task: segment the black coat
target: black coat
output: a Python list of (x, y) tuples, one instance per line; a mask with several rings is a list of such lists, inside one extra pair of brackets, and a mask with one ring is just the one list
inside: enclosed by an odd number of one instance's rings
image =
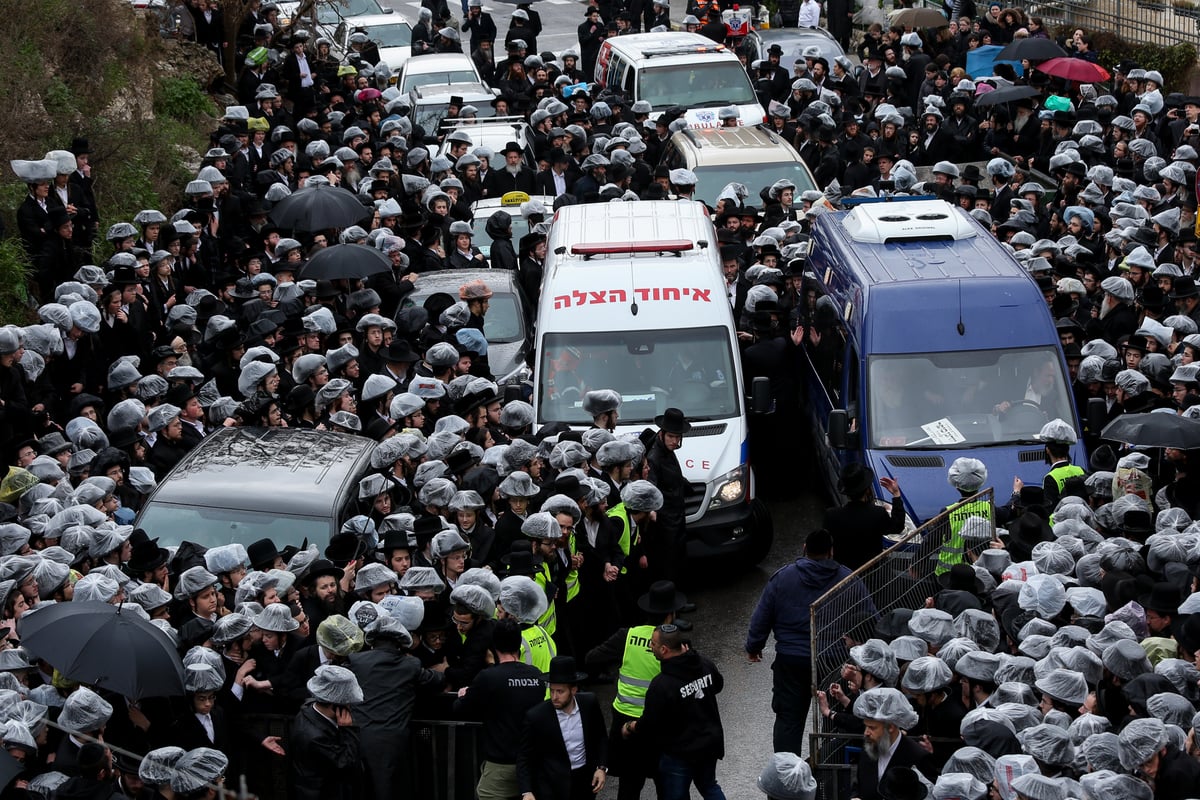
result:
[(666, 529), (677, 532), (683, 529), (685, 522), (684, 508), (688, 487), (676, 454), (663, 444), (661, 437), (656, 437), (647, 456), (649, 467), (649, 480), (657, 486), (662, 493), (664, 499), (662, 508), (657, 512), (657, 522)]
[[(916, 767), (931, 780), (936, 780), (936, 770), (929, 774), (929, 754), (915, 740), (903, 735), (887, 766), (885, 773), (898, 769)], [(858, 790), (857, 797), (861, 800), (881, 800), (878, 788), (879, 782), (877, 762), (863, 754), (859, 759), (857, 770), (858, 778)]]
[(838, 561), (852, 570), (857, 569), (882, 551), (882, 537), (898, 533), (903, 529), (905, 519), (902, 501), (894, 503), (890, 517), (884, 509), (876, 505), (853, 501), (842, 506), (828, 509), (822, 526), (831, 533), (834, 543), (834, 556)]
[[(549, 701), (544, 701), (527, 712), (516, 764), (518, 788), (521, 793), (531, 792), (540, 800), (570, 800), (571, 767), (555, 709)], [(575, 697), (581, 716), (585, 746), (585, 769), (592, 771), (601, 766), (607, 766), (607, 735), (602, 712), (594, 693), (578, 692)]]
[(637, 725), (637, 737), (658, 752), (691, 763), (707, 764), (724, 757), (724, 735), (716, 697), (723, 690), (723, 677), (715, 665), (696, 651), (690, 649), (677, 656), (663, 660), (661, 673), (653, 678), (647, 691), (642, 718)]
[(290, 759), (292, 784), (290, 796), (299, 800), (352, 800), (364, 796), (360, 790), (360, 732), (357, 726), (339, 727), (320, 715), (310, 703), (303, 707), (294, 720), (285, 748)]

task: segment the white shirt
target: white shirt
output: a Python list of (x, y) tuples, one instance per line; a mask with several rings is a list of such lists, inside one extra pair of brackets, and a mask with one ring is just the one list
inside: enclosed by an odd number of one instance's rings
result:
[(880, 758), (877, 764), (877, 776), (880, 781), (884, 773), (901, 740), (903, 733), (899, 733), (893, 742), (887, 753)]
[(570, 711), (556, 710), (556, 714), (572, 770), (582, 769), (586, 764), (586, 754), (581, 717), (578, 704), (573, 702)]
[(820, 16), (820, 4), (815, 0), (808, 0), (802, 3), (799, 13), (798, 20), (798, 28), (813, 28), (818, 27)]
[(565, 173), (561, 174), (552, 170), (551, 171), (554, 183), (556, 197), (566, 193)]
[(60, 198), (64, 206), (69, 204), (68, 195), (68, 190), (65, 186), (61, 188), (55, 185), (54, 189)]
[(308, 64), (306, 55), (302, 53), (296, 56), (301, 77), (301, 86), (304, 88), (309, 88), (313, 86), (314, 82), (311, 74), (311, 70)]
[(204, 729), (210, 742), (215, 742), (215, 734), (213, 724), (210, 715), (205, 714), (195, 713), (196, 718)]

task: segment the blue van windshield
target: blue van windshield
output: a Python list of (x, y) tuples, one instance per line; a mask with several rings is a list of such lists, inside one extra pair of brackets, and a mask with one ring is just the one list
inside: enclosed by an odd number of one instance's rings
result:
[(537, 392), (538, 419), (543, 422), (563, 421), (572, 424), (591, 424), (593, 419), (582, 410), (582, 394), (595, 389), (614, 389), (624, 397), (619, 413), (621, 424), (650, 424), (669, 407), (682, 408), (691, 420), (725, 419), (740, 414), (740, 388), (732, 359), (728, 328), (715, 326), (674, 330), (611, 331), (590, 333), (549, 333), (544, 336)]
[(873, 356), (868, 359), (868, 433), (873, 447), (926, 448), (956, 448), (1032, 442), (1046, 421), (1058, 418), (1074, 423), (1072, 402), (1059, 348), (1048, 346), (1035, 348)]

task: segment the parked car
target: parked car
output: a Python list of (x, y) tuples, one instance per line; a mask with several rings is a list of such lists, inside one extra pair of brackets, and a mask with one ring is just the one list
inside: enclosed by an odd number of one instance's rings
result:
[(516, 273), (508, 270), (484, 269), (476, 270), (457, 269), (421, 274), (413, 293), (404, 298), (398, 311), (415, 306), (421, 306), (432, 294), (445, 293), (457, 300), (460, 286), (474, 280), (483, 280), (493, 292), (484, 323), (484, 333), (488, 343), (488, 362), (498, 384), (519, 383), (529, 374), (526, 359), (532, 340), (532, 331), (530, 305), (516, 279)]
[(732, 128), (684, 129), (673, 134), (664, 150), (661, 163), (669, 168), (684, 168), (692, 170), (698, 179), (696, 197), (713, 207), (722, 189), (731, 182), (741, 183), (753, 192), (782, 178), (789, 178), (796, 186), (796, 194), (817, 187), (812, 174), (796, 150), (781, 137), (758, 126), (744, 127)]
[(323, 548), (347, 518), (362, 513), (357, 496), (357, 483), (370, 469), (370, 456), (377, 443), (365, 437), (324, 431), (283, 428), (224, 428), (203, 439), (158, 485), (137, 517), (136, 525), (148, 531), (163, 547), (189, 541), (208, 547), (237, 542), (247, 544), (268, 536), (278, 543), (307, 541)]
[[(344, 20), (362, 16), (388, 14), (393, 13), (393, 9), (382, 5), (378, 0), (319, 0), (315, 3), (316, 17), (316, 27), (315, 36), (322, 36), (334, 41), (337, 27)], [(288, 27), (301, 6), (299, 1), (286, 0), (277, 4), (279, 8), (279, 25), (284, 28)], [(309, 27), (303, 21), (298, 27)]]
[(439, 53), (422, 55), (405, 62), (399, 78), (399, 88), (402, 93), (408, 93), (419, 87), (430, 85), (483, 84), (482, 78), (470, 56), (460, 53)]
[[(446, 114), (452, 97), (458, 97), (464, 105), (471, 105), (476, 107), (476, 118), (489, 118), (495, 116), (495, 108), (490, 104), (496, 93), (478, 81), (473, 83), (429, 84), (415, 87), (409, 94), (412, 111), (412, 122), (423, 129), (427, 136), (436, 136), (446, 119)], [(406, 62), (406, 66), (411, 63), (432, 56), (420, 56)]]
[(520, 213), (520, 205), (532, 199), (540, 200), (548, 210), (553, 207), (554, 197), (547, 195), (537, 195), (531, 196), (523, 192), (509, 192), (498, 198), (488, 198), (478, 201), (472, 205), (472, 225), (474, 232), (473, 243), (485, 256), (490, 257), (492, 239), (486, 229), (488, 220), (498, 211), (503, 210), (510, 214), (512, 221), (512, 240), (515, 246), (529, 231), (527, 220)]
[(397, 77), (411, 54), (412, 29), (410, 24), (403, 16), (396, 14), (387, 15), (368, 15), (343, 20), (336, 28), (332, 54), (339, 59), (344, 59), (351, 50), (349, 40), (352, 34), (359, 32), (365, 33), (378, 50), (381, 62), (387, 65), (393, 77)]
[(757, 54), (756, 58), (766, 59), (768, 47), (775, 44), (779, 45), (783, 52), (779, 62), (791, 74), (793, 63), (799, 58), (806, 47), (817, 46), (826, 60), (831, 64), (835, 58), (846, 53), (834, 37), (827, 30), (820, 28), (771, 28), (766, 30), (752, 30), (744, 43), (751, 43)]

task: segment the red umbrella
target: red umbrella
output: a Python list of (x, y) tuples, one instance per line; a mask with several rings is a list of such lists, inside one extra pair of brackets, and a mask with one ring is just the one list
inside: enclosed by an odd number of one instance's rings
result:
[(1057, 57), (1036, 65), (1034, 68), (1047, 74), (1068, 80), (1083, 83), (1095, 83), (1109, 80), (1110, 74), (1107, 70), (1097, 64), (1079, 58), (1065, 57)]

